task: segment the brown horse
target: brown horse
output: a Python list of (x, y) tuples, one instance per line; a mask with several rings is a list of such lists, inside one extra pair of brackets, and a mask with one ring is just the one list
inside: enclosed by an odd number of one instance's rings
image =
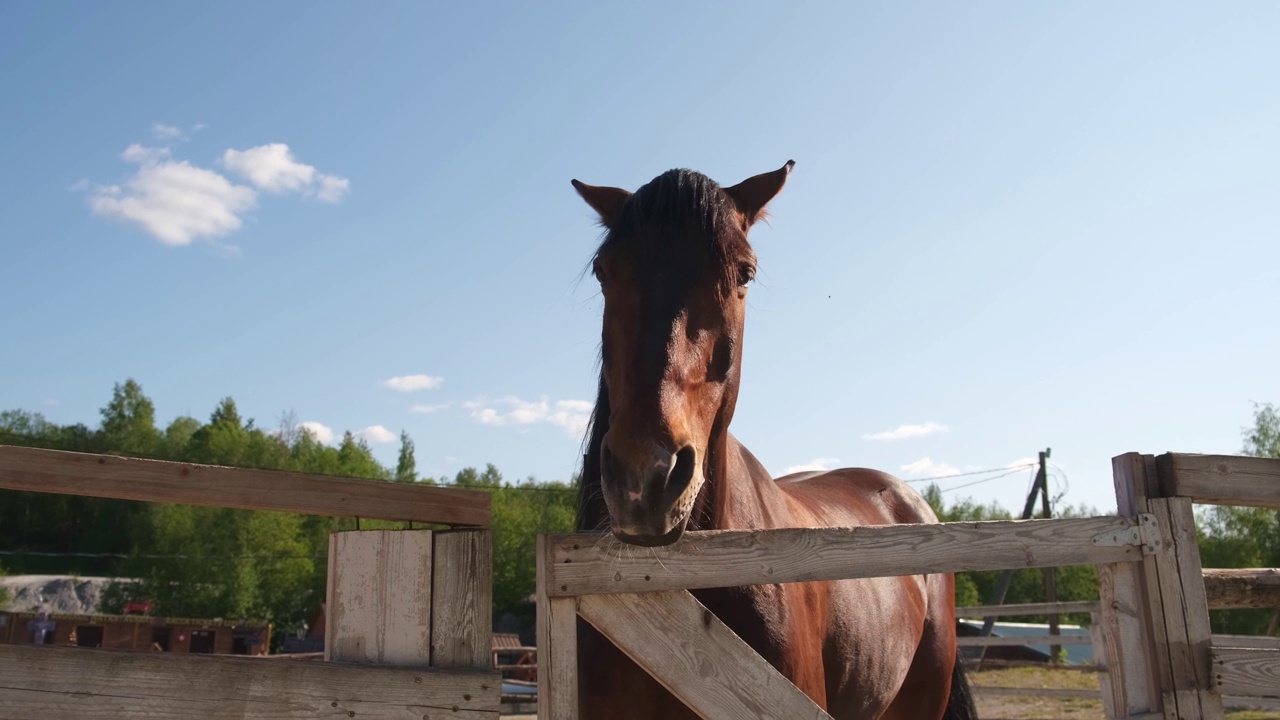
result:
[[(887, 474), (861, 468), (795, 474), (776, 480), (728, 431), (739, 389), (746, 295), (756, 271), (756, 258), (746, 236), (783, 186), (793, 163), (724, 189), (702, 174), (687, 170), (669, 170), (634, 192), (573, 182), (579, 194), (598, 213), (607, 232), (592, 265), (604, 297), (601, 376), (580, 486), (579, 530), (607, 530), (624, 543), (649, 547), (677, 542), (685, 530), (852, 526), (938, 522), (930, 507), (913, 489)], [(838, 719), (958, 720), (976, 717), (956, 649), (953, 575), (934, 575), (780, 584), (697, 591), (698, 599), (816, 703)], [(649, 720), (694, 717), (693, 713), (591, 627), (579, 621), (580, 710), (582, 718), (642, 718)]]

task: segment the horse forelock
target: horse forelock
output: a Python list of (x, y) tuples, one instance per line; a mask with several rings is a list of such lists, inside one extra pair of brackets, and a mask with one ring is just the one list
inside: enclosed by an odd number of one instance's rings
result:
[(701, 270), (708, 270), (721, 276), (716, 279), (734, 280), (737, 270), (733, 261), (751, 251), (741, 224), (742, 217), (737, 211), (732, 200), (716, 182), (702, 173), (687, 169), (673, 169), (658, 176), (632, 194), (611, 224), (597, 253), (611, 247), (636, 265), (636, 270), (645, 274), (673, 270), (695, 273)]

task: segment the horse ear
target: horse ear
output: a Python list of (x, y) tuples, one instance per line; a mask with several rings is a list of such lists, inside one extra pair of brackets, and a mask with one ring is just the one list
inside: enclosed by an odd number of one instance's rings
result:
[(736, 185), (725, 189), (726, 193), (733, 199), (738, 209), (744, 216), (749, 227), (762, 217), (765, 206), (781, 191), (794, 164), (794, 160), (789, 160), (784, 166), (777, 170), (757, 175), (747, 179)]
[(600, 215), (602, 223), (606, 228), (610, 227), (627, 199), (632, 194), (628, 191), (620, 188), (601, 186), (592, 186), (574, 179), (571, 182), (581, 197)]

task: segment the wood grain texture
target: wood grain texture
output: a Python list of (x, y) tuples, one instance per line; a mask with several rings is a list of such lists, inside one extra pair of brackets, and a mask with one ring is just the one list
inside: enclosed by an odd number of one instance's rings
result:
[(312, 720), (316, 718), (422, 720), (498, 718), (501, 677), (496, 673), (375, 667), (317, 662), (281, 662), (257, 659), (18, 645), (0, 645), (0, 718), (143, 720), (200, 718), (204, 720)]
[(1173, 552), (1177, 573), (1176, 584), (1180, 595), (1179, 599), (1188, 640), (1188, 665), (1184, 670), (1189, 676), (1201, 707), (1202, 717), (1211, 720), (1221, 720), (1225, 715), (1220, 695), (1212, 690), (1212, 632), (1192, 500), (1183, 496), (1148, 500), (1148, 505), (1159, 518), (1162, 505), (1169, 517), (1168, 528), (1173, 540)]
[(1280, 509), (1280, 459), (1239, 456), (1180, 454), (1161, 455), (1157, 460), (1160, 468), (1160, 481), (1163, 495), (1188, 497), (1197, 503), (1252, 506)]
[(490, 498), (487, 492), (275, 471), (245, 469), (7, 446), (0, 446), (0, 488), (48, 493), (246, 509), (468, 526), (487, 525), (490, 519)]
[(547, 593), (550, 580), (550, 545), (548, 536), (538, 535), (537, 540), (537, 575), (538, 711), (538, 720), (578, 720), (577, 629), (577, 598), (550, 598)]
[(1044, 615), (1052, 612), (1064, 614), (1069, 613), (1093, 613), (1099, 609), (1099, 603), (1094, 601), (1064, 601), (1053, 603), (1031, 603), (975, 606), (961, 607), (956, 608), (956, 617), (961, 618), (979, 618), (988, 616), (1001, 617), (1009, 616)]
[(431, 572), (434, 579), (432, 585), (431, 666), (441, 668), (470, 668), (486, 670), (492, 667), (492, 576), (493, 554), (492, 534), (490, 530), (469, 529), (433, 533), (434, 553)]
[(326, 660), (385, 665), (429, 666), (431, 653), (433, 532), (381, 530), (336, 532), (330, 534), (328, 602), (326, 609)]
[(1212, 647), (1249, 648), (1259, 648), (1280, 650), (1280, 637), (1268, 636), (1251, 636), (1216, 634), (1212, 637)]
[(1133, 561), (1143, 557), (1137, 546), (1094, 546), (1090, 540), (1099, 533), (1132, 527), (1134, 520), (1118, 517), (855, 527), (841, 528), (688, 532), (675, 544), (639, 552), (615, 542), (598, 542), (598, 535), (550, 535), (552, 576), (547, 591), (552, 597), (605, 593), (638, 592), (961, 571), (1074, 565)]
[(1252, 569), (1203, 569), (1206, 595), (1210, 609), (1258, 608), (1280, 608), (1280, 568), (1254, 568)]
[(1280, 649), (1215, 647), (1213, 651), (1214, 681), (1219, 692), (1229, 695), (1280, 698)]
[(579, 614), (702, 718), (817, 719), (830, 720), (830, 716), (745, 643), (686, 590), (651, 593), (584, 596), (579, 599)]
[[(1099, 675), (1105, 707), (1109, 708), (1109, 717), (1124, 717), (1152, 712), (1161, 713), (1164, 709), (1163, 685), (1160, 659), (1155, 650), (1157, 631), (1162, 635), (1163, 624), (1150, 622), (1151, 600), (1147, 595), (1148, 575), (1154, 575), (1154, 564), (1145, 556), (1140, 562), (1098, 565), (1101, 625), (1094, 648), (1096, 662), (1104, 665), (1109, 671)], [(1143, 456), (1135, 452), (1113, 458), (1113, 474), (1118, 513), (1129, 518), (1146, 512), (1146, 468)]]

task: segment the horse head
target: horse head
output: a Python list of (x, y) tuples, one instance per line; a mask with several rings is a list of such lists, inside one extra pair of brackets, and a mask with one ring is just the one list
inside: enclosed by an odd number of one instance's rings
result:
[(738, 388), (747, 291), (756, 271), (756, 257), (746, 237), (751, 227), (763, 216), (765, 206), (780, 192), (794, 163), (723, 189), (704, 175), (688, 170), (667, 171), (634, 192), (572, 181), (580, 196), (598, 213), (606, 232), (592, 264), (604, 297), (601, 384), (584, 470), (584, 483), (598, 483), (613, 534), (626, 543), (651, 546), (673, 543), (683, 534), (700, 492), (714, 470), (708, 465), (715, 439), (724, 435), (733, 414)]

